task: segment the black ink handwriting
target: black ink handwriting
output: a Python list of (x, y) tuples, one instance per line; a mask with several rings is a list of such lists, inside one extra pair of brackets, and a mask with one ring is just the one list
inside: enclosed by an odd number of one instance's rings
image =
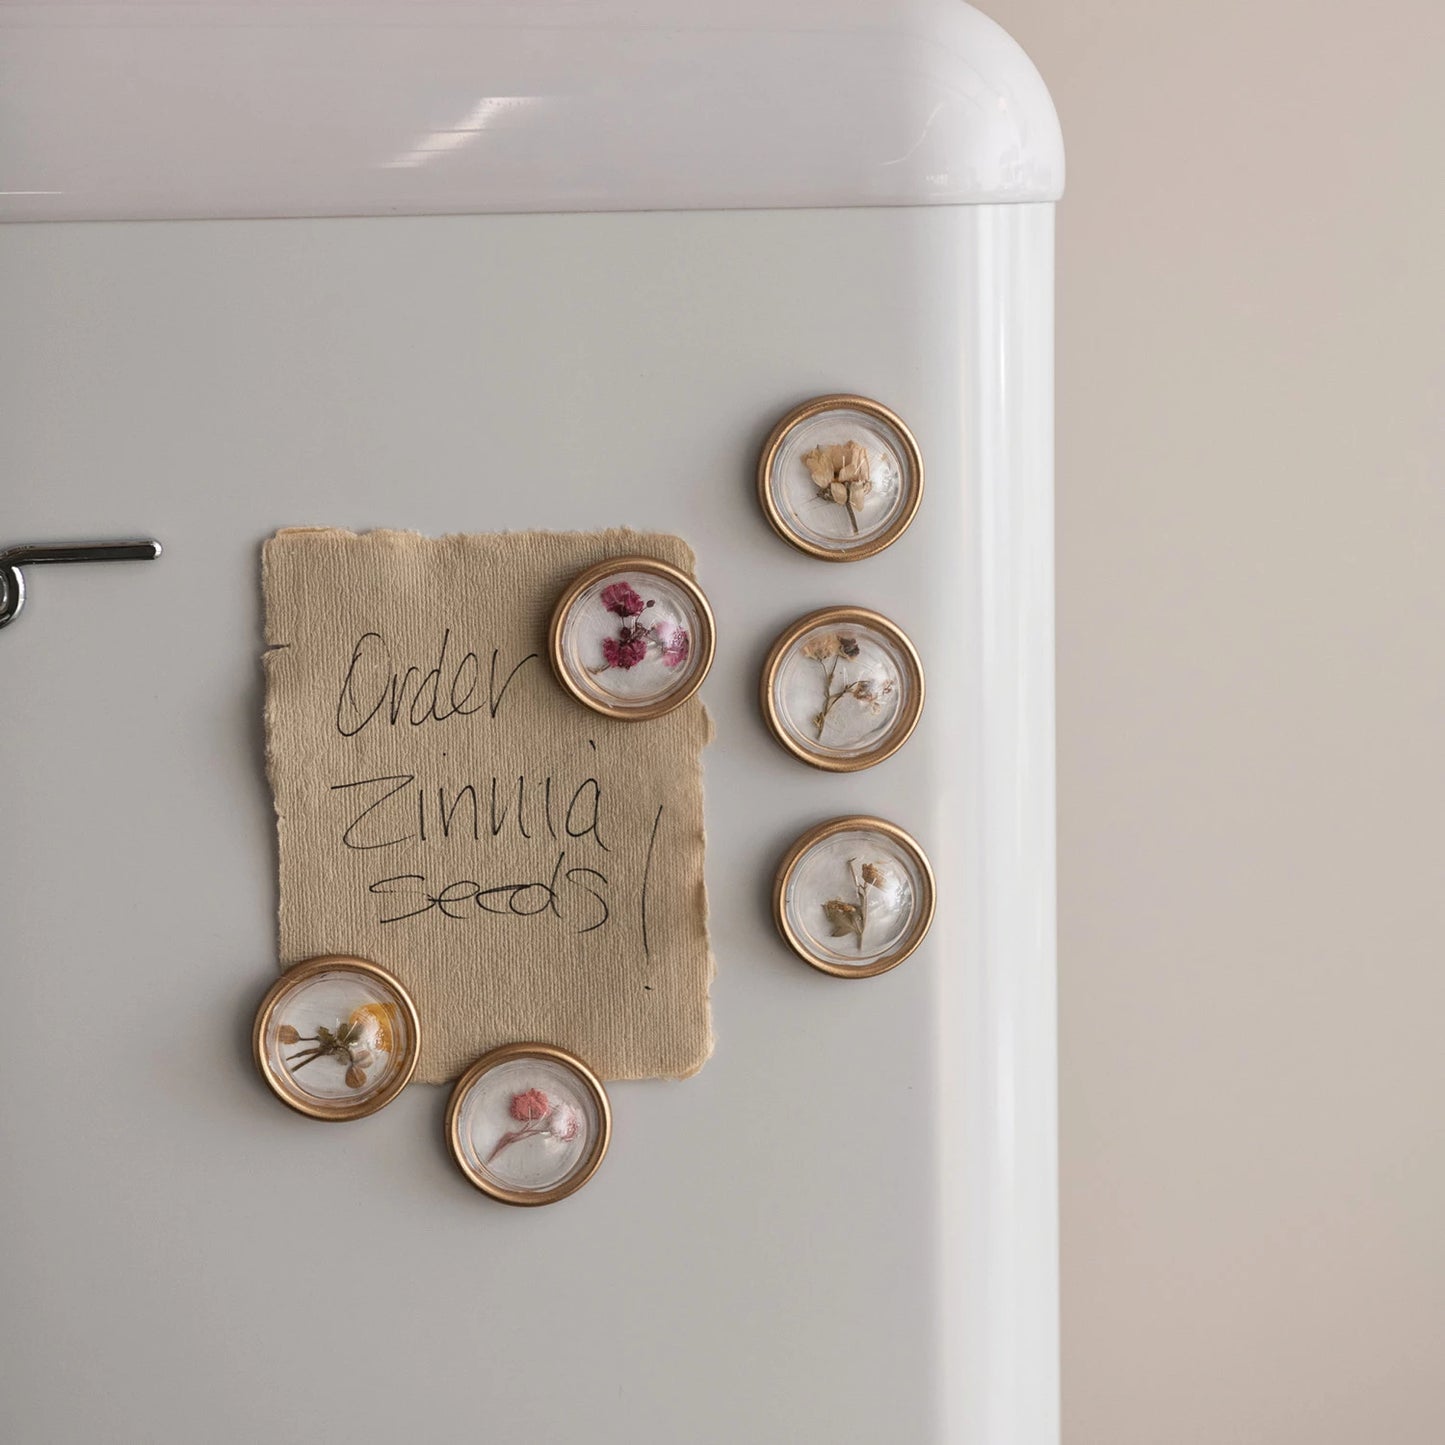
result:
[(508, 670), (499, 685), (498, 678), (501, 649), (492, 648), (486, 697), (477, 697), (481, 669), (477, 652), (469, 650), (458, 660), (448, 656), (453, 641), (450, 626), (443, 631), (436, 664), (425, 672), (414, 664), (399, 670), (387, 641), (381, 633), (367, 630), (355, 643), (342, 682), (335, 714), (335, 726), (341, 737), (354, 737), (380, 718), (393, 727), (403, 723), (414, 726), (472, 716), (484, 708), (494, 720), (509, 689), (527, 663), (537, 660), (538, 655), (530, 652)]

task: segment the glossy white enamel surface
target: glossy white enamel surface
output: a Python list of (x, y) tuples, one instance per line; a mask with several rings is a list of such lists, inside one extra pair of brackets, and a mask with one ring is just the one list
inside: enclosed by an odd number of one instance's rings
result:
[(322, 0), (300, 5), (250, 0), (112, 0), (112, 4), (0, 4), (5, 122), (0, 129), (0, 220), (297, 216), (936, 204), (1057, 199), (1063, 184), (1063, 154), (1055, 112), (1033, 65), (1001, 28), (959, 0), (732, 0), (722, 5), (653, 0), (488, 3)]
[[(27, 613), (0, 638), (4, 725), (0, 892), (8, 1008), (0, 1185), (0, 1393), (13, 1439), (155, 1445), (310, 1439), (301, 1425), (338, 1413), (376, 1438), (586, 1440), (605, 1445), (1056, 1445), (1057, 1426), (1051, 548), (1051, 206), (0, 228), (0, 450), (5, 540), (153, 531), (168, 548), (155, 566), (37, 571)], [(622, 523), (675, 530), (692, 540), (719, 626), (718, 656), (702, 692), (718, 726), (706, 759), (717, 1054), (694, 1080), (614, 1085), (613, 1143), (602, 1171), (572, 1201), (535, 1213), (491, 1207), (457, 1175), (442, 1142), (445, 1091), (417, 1086), (365, 1122), (319, 1125), (278, 1106), (252, 1072), (247, 1031), (274, 968), (274, 843), (260, 750), (258, 544), (277, 525), (313, 523), (445, 530)], [(916, 431), (929, 471), (923, 510), (906, 536), (876, 559), (840, 566), (809, 559), (774, 536), (757, 507), (752, 468), (773, 420), (804, 397), (843, 389), (879, 397)], [(805, 610), (842, 601), (886, 610), (921, 649), (930, 696), (914, 739), (882, 767), (838, 778), (791, 761), (764, 731), (754, 693), (768, 641)], [(893, 818), (928, 848), (941, 888), (933, 934), (903, 967), (869, 981), (836, 981), (802, 965), (773, 934), (768, 905), (773, 864), (804, 827), (844, 811)], [(840, 314), (868, 346), (833, 346)]]

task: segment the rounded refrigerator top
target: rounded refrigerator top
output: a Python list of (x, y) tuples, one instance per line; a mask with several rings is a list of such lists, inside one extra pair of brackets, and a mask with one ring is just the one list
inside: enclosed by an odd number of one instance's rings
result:
[(188, 5), (119, 0), (86, 6), (0, 5), (9, 123), (0, 134), (0, 221), (883, 206), (1053, 201), (1061, 194), (1065, 169), (1058, 121), (1044, 84), (1023, 51), (992, 21), (959, 0), (733, 0), (717, 9), (669, 0), (574, 0), (557, 6), (512, 0), (268, 3), (264, 0), (196, 0)]

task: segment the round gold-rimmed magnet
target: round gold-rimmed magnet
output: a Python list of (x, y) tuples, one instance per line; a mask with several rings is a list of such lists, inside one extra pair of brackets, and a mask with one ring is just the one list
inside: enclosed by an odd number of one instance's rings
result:
[(641, 721), (659, 717), (682, 705), (698, 691), (711, 665), (715, 649), (715, 625), (711, 607), (695, 582), (682, 571), (649, 557), (632, 555), (612, 559), (582, 573), (568, 587), (554, 608), (549, 631), (549, 652), (556, 678), (572, 696), (593, 710), (613, 718)]
[(291, 1108), (322, 1121), (343, 1121), (371, 1115), (395, 1098), (412, 1078), (420, 1050), (420, 1025), (416, 1007), (405, 987), (387, 971), (368, 961), (348, 956), (321, 956), (288, 968), (268, 991), (258, 1011), (253, 1032), (253, 1050), (258, 1070), (274, 1093)]
[(818, 970), (842, 978), (872, 977), (896, 967), (914, 952), (928, 932), (936, 907), (936, 887), (931, 867), (920, 845), (903, 829), (876, 817), (857, 815), (836, 818), (811, 829), (796, 841), (779, 865), (774, 884), (773, 907), (778, 932), (799, 957)]
[(837, 394), (815, 398), (793, 409), (774, 426), (760, 457), (757, 480), (760, 503), (772, 527), (787, 542), (814, 557), (837, 562), (858, 560), (878, 553), (898, 539), (912, 522), (923, 496), (924, 470), (919, 446), (905, 423), (886, 406), (859, 395)]
[(826, 771), (847, 772), (871, 767), (889, 757), (909, 739), (921, 716), (925, 690), (921, 661), (909, 638), (885, 616), (861, 607), (841, 606), (820, 609), (797, 620), (775, 640), (762, 671), (760, 698), (764, 718), (779, 743), (800, 760)]
[(611, 1120), (609, 1100), (599, 1079), (581, 1060), (561, 1049), (537, 1043), (515, 1043), (496, 1048), (479, 1059), (457, 1080), (447, 1112), (447, 1134), (451, 1151), (464, 1175), (477, 1189), (504, 1203), (521, 1206), (546, 1205), (572, 1194), (592, 1177), (605, 1155), (610, 1138)]

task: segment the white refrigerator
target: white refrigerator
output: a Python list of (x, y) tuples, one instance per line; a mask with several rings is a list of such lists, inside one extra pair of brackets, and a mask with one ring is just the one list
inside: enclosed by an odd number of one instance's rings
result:
[[(27, 606), (0, 635), (0, 937), (6, 1000), (0, 1188), (0, 1397), (16, 1445), (421, 1439), (710, 1445), (1047, 1445), (1058, 1440), (1052, 465), (1053, 228), (1064, 158), (1048, 92), (1024, 55), (990, 20), (957, 0), (618, 0), (114, 3), (1, 7), (0, 255), (0, 546), (152, 535), (166, 548), (155, 564), (26, 568)], [(277, 1107), (250, 1064), (249, 1020), (277, 968), (275, 821), (262, 765), (259, 546), (277, 527), (311, 524), (440, 533), (635, 525), (687, 538), (717, 618), (717, 659), (701, 693), (717, 729), (704, 758), (716, 1053), (693, 1079), (613, 1083), (612, 1151), (588, 1188), (551, 1209), (508, 1210), (465, 1187), (442, 1141), (445, 1090), (415, 1085), (376, 1117), (332, 1128)], [(769, 426), (798, 401), (836, 391), (876, 397), (908, 421), (926, 461), (927, 492), (910, 532), (878, 556), (838, 567), (786, 546), (767, 528), (752, 479)], [(770, 640), (799, 613), (842, 602), (879, 609), (905, 627), (924, 661), (928, 701), (913, 739), (882, 766), (840, 776), (802, 766), (773, 743), (758, 714), (757, 679)], [(836, 813), (879, 813), (926, 841), (938, 882), (938, 916), (919, 953), (881, 977), (841, 983), (801, 966), (775, 934), (768, 895), (779, 853), (806, 826)]]

